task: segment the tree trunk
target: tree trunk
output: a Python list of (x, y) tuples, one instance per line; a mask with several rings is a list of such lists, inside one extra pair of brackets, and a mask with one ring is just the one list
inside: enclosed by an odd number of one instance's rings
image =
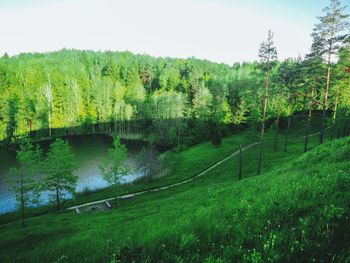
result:
[(242, 153), (242, 145), (240, 145), (239, 154), (239, 180), (243, 179), (242, 178), (242, 156), (243, 158)]
[(267, 107), (268, 96), (269, 78), (269, 69), (266, 74), (265, 91), (264, 101), (263, 116), (261, 130), (260, 149), (258, 165), (258, 168), (257, 175), (259, 175), (261, 170), (263, 150), (263, 140), (265, 129), (265, 122)]
[(336, 96), (334, 108), (333, 117), (333, 125), (334, 125), (337, 115), (338, 100), (338, 96)]
[(276, 122), (275, 134), (274, 141), (274, 150), (277, 150), (278, 138), (279, 127), (280, 111), (280, 102), (278, 105), (278, 110)]
[(287, 128), (285, 138), (285, 144), (284, 151), (287, 152), (287, 148), (288, 142), (289, 131), (291, 119), (291, 115), (289, 115), (288, 120)]
[(327, 107), (327, 103), (329, 87), (331, 70), (330, 63), (331, 56), (331, 52), (329, 52), (328, 57), (328, 61), (327, 66), (328, 64), (327, 73), (326, 88), (324, 96), (323, 110), (321, 123), (320, 134), (320, 144), (324, 143), (323, 142), (324, 136), (324, 127), (326, 115)]
[(304, 148), (304, 152), (307, 152), (308, 148), (308, 139), (310, 131), (311, 115), (312, 117), (311, 113), (312, 115), (311, 106), (309, 109), (308, 117), (307, 128), (305, 138)]
[[(266, 75), (265, 92), (264, 101), (263, 118), (263, 122), (265, 123), (266, 114), (267, 110), (268, 93), (269, 81), (269, 70), (268, 70)], [(262, 134), (264, 134), (265, 125), (263, 125), (262, 128)]]

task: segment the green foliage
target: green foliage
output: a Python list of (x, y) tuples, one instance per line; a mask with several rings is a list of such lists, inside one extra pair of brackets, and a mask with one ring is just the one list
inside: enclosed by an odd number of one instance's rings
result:
[(113, 148), (108, 149), (107, 156), (100, 168), (103, 174), (103, 179), (113, 186), (115, 202), (116, 202), (118, 193), (118, 187), (121, 183), (123, 177), (127, 175), (130, 171), (130, 169), (125, 163), (127, 156), (127, 150), (125, 145), (121, 143), (119, 138), (115, 136), (113, 143)]
[(36, 202), (38, 197), (39, 191), (39, 184), (36, 179), (37, 174), (39, 170), (39, 164), (41, 160), (41, 151), (38, 147), (34, 147), (29, 138), (28, 137), (24, 137), (17, 141), (13, 141), (15, 148), (17, 143), (19, 143), (17, 151), (16, 149), (17, 154), (16, 158), (18, 163), (18, 167), (13, 167), (10, 171), (7, 180), (10, 186), (10, 190), (15, 193), (18, 204), (20, 208), (22, 220), (22, 226), (24, 226), (25, 209), (30, 205)]
[(271, 69), (271, 65), (277, 58), (277, 51), (275, 45), (274, 47), (273, 35), (274, 35), (272, 31), (270, 29), (268, 32), (268, 36), (267, 40), (262, 42), (259, 49), (259, 57), (263, 66), (266, 71), (268, 71)]
[(202, 120), (206, 120), (210, 118), (211, 113), (212, 101), (213, 99), (211, 94), (208, 88), (201, 86), (195, 94), (194, 96), (193, 103), (193, 113), (196, 118)]
[(348, 33), (347, 31), (350, 24), (347, 19), (349, 16), (345, 11), (347, 6), (343, 6), (339, 0), (331, 0), (330, 5), (326, 7), (323, 11), (325, 14), (319, 18), (319, 23), (315, 27), (314, 32), (318, 36), (320, 41), (317, 41), (318, 47), (322, 54), (329, 56), (337, 53), (337, 51), (341, 48)]
[[(275, 118), (278, 114), (278, 104), (282, 116), (298, 111), (308, 110), (311, 100), (313, 109), (322, 109), (320, 101), (325, 81), (324, 72), (325, 63), (321, 59), (322, 53), (316, 43), (306, 60), (291, 59), (281, 62), (276, 61), (271, 31), (267, 40), (260, 46), (261, 63), (236, 63), (232, 66), (195, 59), (154, 58), (146, 55), (134, 55), (129, 52), (101, 52), (66, 50), (44, 54), (26, 54), (0, 59), (0, 140), (8, 140), (12, 136), (29, 133), (37, 139), (67, 135), (102, 132), (123, 137), (140, 137), (166, 146), (191, 145), (209, 139), (211, 135), (207, 128), (207, 122), (215, 122), (223, 129), (246, 123), (255, 129), (261, 120), (252, 121), (256, 111), (261, 111), (267, 64), (270, 72), (269, 95), (265, 119)], [(348, 78), (344, 71), (347, 67), (347, 50), (345, 45), (341, 50), (340, 61), (334, 66), (336, 73), (332, 78), (330, 93), (330, 107), (335, 108), (335, 101), (338, 97), (337, 108), (349, 104), (347, 88)]]
[(56, 205), (57, 211), (61, 210), (60, 209), (60, 205), (66, 193), (75, 193), (75, 190), (78, 178), (73, 173), (75, 166), (74, 156), (71, 152), (67, 141), (63, 141), (62, 139), (56, 139), (51, 145), (43, 164), (44, 169), (43, 169), (46, 176), (44, 180), (44, 189), (52, 192), (52, 198)]

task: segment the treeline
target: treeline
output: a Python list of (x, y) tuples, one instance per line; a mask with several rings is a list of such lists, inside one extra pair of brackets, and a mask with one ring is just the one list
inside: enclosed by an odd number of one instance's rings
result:
[[(241, 122), (251, 102), (245, 102), (240, 94), (250, 92), (253, 97), (252, 101), (258, 99), (258, 95), (254, 93), (260, 82), (257, 63), (235, 64), (232, 68), (226, 65), (193, 59), (154, 58), (146, 55), (137, 55), (127, 52), (101, 52), (66, 50), (45, 54), (24, 54), (10, 58), (4, 56), (0, 61), (1, 90), (0, 129), (0, 140), (25, 133), (45, 130), (44, 135), (52, 135), (52, 129), (71, 128), (69, 132), (75, 133), (79, 129), (84, 132), (115, 132), (119, 134), (144, 133), (156, 135), (160, 143), (172, 145), (185, 141), (184, 134), (196, 136), (208, 137), (207, 122), (226, 124)], [(247, 95), (250, 101), (251, 96)]]
[[(350, 103), (350, 47), (348, 35), (339, 35), (344, 28), (327, 37), (321, 28), (315, 28), (313, 35), (313, 44), (308, 55), (303, 58), (292, 58), (282, 61), (272, 60), (247, 63), (236, 63), (230, 66), (192, 58), (187, 59), (157, 58), (146, 55), (135, 55), (129, 52), (101, 52), (70, 50), (65, 49), (57, 52), (24, 54), (10, 57), (5, 54), (0, 60), (0, 140), (8, 140), (12, 137), (28, 133), (39, 136), (54, 136), (59, 128), (69, 134), (103, 132), (123, 135), (142, 134), (157, 143), (170, 146), (185, 144), (189, 145), (210, 137), (214, 143), (220, 143), (221, 135), (229, 130), (235, 124), (247, 123), (251, 127), (258, 129), (265, 120), (291, 115), (295, 112), (309, 112), (317, 110), (333, 111), (331, 123), (344, 125), (342, 118), (347, 117)], [(343, 14), (338, 1), (334, 0), (331, 2), (339, 9), (337, 14)], [(266, 83), (269, 87), (266, 95)]]

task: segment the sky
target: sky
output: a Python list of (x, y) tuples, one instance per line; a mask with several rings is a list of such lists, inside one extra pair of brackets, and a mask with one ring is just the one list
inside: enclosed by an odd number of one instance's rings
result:
[[(258, 59), (258, 51), (260, 43), (267, 38), (268, 28), (273, 31), (279, 59), (301, 56), (307, 53), (311, 44), (310, 34), (318, 16), (322, 15), (322, 9), (329, 4), (329, 0), (0, 0), (0, 56), (6, 52), (10, 55), (14, 55), (24, 52), (46, 52), (67, 48), (95, 50), (130, 51), (134, 53), (183, 58), (194, 57), (231, 65), (235, 62), (252, 61)], [(343, 4), (350, 4), (350, 0), (342, 0)]]

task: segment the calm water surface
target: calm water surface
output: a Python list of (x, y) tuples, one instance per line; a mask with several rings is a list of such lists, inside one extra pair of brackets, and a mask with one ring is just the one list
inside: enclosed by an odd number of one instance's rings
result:
[[(107, 149), (112, 147), (113, 142), (111, 137), (104, 135), (89, 135), (87, 136), (74, 136), (67, 139), (70, 145), (71, 149), (75, 156), (76, 163), (78, 168), (73, 172), (78, 178), (76, 191), (81, 192), (86, 189), (93, 190), (103, 188), (108, 186), (107, 182), (103, 180), (99, 167), (107, 153)], [(10, 167), (16, 166), (16, 153), (4, 146), (0, 146), (0, 213), (4, 213), (13, 211), (17, 209), (15, 195), (8, 190), (9, 187), (6, 182), (5, 178), (8, 174)], [(130, 182), (143, 175), (137, 167), (136, 158), (135, 158), (145, 144), (141, 142), (133, 141), (122, 141), (122, 143), (126, 144), (128, 151), (128, 163), (135, 170), (124, 178), (124, 182)], [(47, 204), (49, 201), (49, 193), (45, 192), (41, 195), (40, 204)], [(39, 143), (45, 153), (46, 152), (51, 142), (49, 141)]]

